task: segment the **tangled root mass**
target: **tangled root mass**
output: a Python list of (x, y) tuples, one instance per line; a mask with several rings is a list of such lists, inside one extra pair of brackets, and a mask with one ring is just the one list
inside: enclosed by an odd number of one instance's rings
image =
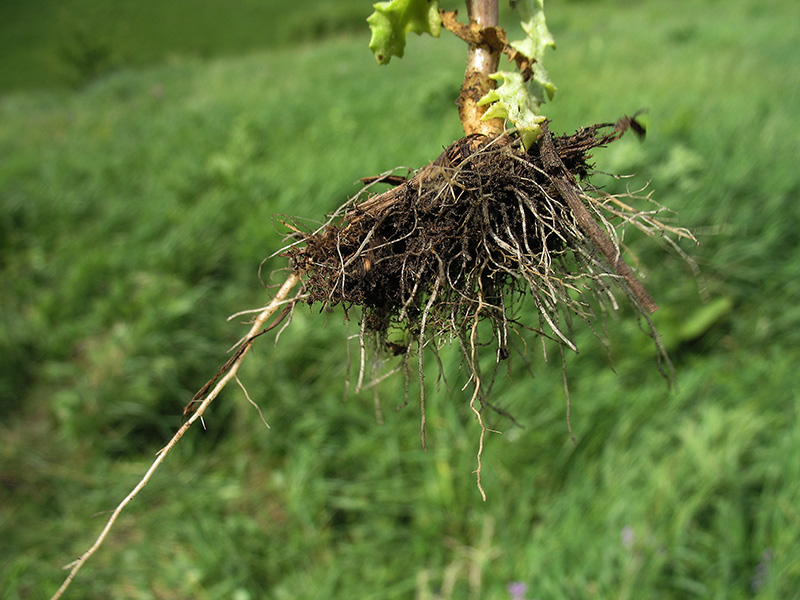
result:
[[(646, 321), (657, 307), (621, 256), (621, 226), (632, 225), (652, 236), (692, 237), (686, 230), (673, 228), (654, 218), (662, 208), (646, 197), (648, 211), (632, 208), (635, 197), (606, 195), (589, 184), (591, 150), (617, 140), (632, 123), (627, 117), (614, 124), (601, 124), (585, 128), (570, 136), (555, 137), (545, 128), (540, 140), (527, 151), (510, 133), (494, 138), (473, 135), (453, 143), (434, 162), (405, 179), (385, 175), (384, 182), (398, 184), (384, 193), (350, 199), (317, 232), (295, 232), (296, 242), (287, 250), (296, 268), (306, 273), (304, 293), (309, 304), (362, 306), (362, 334), (372, 334), (385, 351), (408, 358), (414, 347), (438, 349), (442, 344), (457, 340), (471, 373), (477, 396), (483, 399), (477, 351), (489, 347), (499, 361), (508, 357), (510, 338), (524, 339), (525, 334), (543, 336), (575, 351), (571, 325), (574, 315), (588, 322), (594, 318), (593, 299), (616, 307), (617, 290), (623, 292)], [(522, 308), (531, 301), (538, 323)]]

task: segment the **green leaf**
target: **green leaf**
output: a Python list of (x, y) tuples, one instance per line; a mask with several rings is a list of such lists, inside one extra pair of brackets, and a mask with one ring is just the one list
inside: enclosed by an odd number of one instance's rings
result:
[(518, 14), (521, 20), (521, 24), (528, 37), (523, 40), (511, 42), (512, 47), (537, 62), (541, 60), (547, 47), (555, 48), (555, 42), (546, 24), (543, 4), (544, 0), (511, 0), (510, 5)]
[(439, 36), (441, 25), (441, 20), (438, 9), (438, 0), (393, 0), (386, 2), (379, 2), (373, 5), (376, 11), (366, 18), (372, 32), (372, 37), (369, 45), (379, 64), (387, 64), (392, 56), (403, 57), (407, 34), (411, 32), (418, 34), (427, 33), (435, 37)]
[(494, 118), (503, 118), (511, 122), (518, 131), (525, 147), (529, 147), (539, 136), (541, 132), (540, 124), (546, 119), (540, 113), (540, 106), (547, 100), (551, 100), (556, 90), (542, 64), (543, 55), (547, 47), (555, 47), (555, 42), (545, 23), (543, 0), (510, 0), (511, 6), (521, 18), (523, 30), (529, 35), (523, 40), (511, 42), (511, 46), (533, 62), (531, 80), (526, 84), (521, 74), (501, 71), (490, 76), (494, 80), (503, 80), (502, 85), (488, 93), (479, 101), (479, 105), (492, 104), (483, 116), (483, 120)]
[(482, 120), (497, 118), (507, 119), (516, 127), (522, 139), (524, 145), (528, 147), (537, 139), (541, 131), (540, 125), (546, 118), (538, 114), (538, 105), (534, 102), (520, 73), (500, 71), (489, 76), (496, 81), (503, 80), (502, 84), (482, 97), (478, 103), (480, 105), (492, 104), (483, 116)]
[(534, 61), (533, 67), (532, 92), (537, 98), (536, 103), (541, 104), (547, 99), (552, 100), (556, 88), (550, 80), (547, 72), (542, 65), (544, 54), (547, 47), (555, 48), (555, 42), (546, 24), (544, 12), (543, 0), (511, 0), (511, 5), (518, 14), (521, 20), (521, 25), (528, 37), (522, 40), (509, 43), (513, 48)]
[(732, 311), (734, 306), (733, 298), (726, 296), (714, 299), (695, 311), (683, 320), (678, 331), (678, 336), (681, 341), (692, 341), (701, 337), (713, 326), (727, 318)]

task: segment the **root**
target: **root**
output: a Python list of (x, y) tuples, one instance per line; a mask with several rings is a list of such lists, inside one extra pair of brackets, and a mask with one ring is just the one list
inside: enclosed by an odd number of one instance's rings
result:
[[(458, 340), (474, 393), (470, 404), (481, 425), (481, 449), (486, 428), (481, 414), (493, 382), (480, 379), (479, 355), (488, 348), (495, 357), (495, 373), (500, 362), (509, 359), (509, 330), (527, 346), (526, 335), (554, 341), (562, 351), (578, 351), (573, 332), (574, 316), (591, 325), (598, 307), (617, 310), (620, 291), (649, 326), (663, 364), (670, 365), (648, 315), (659, 308), (623, 257), (624, 228), (633, 226), (649, 236), (665, 237), (677, 248), (676, 238), (694, 239), (689, 231), (668, 225), (655, 216), (664, 209), (647, 196), (605, 194), (589, 184), (591, 150), (619, 139), (627, 129), (641, 130), (634, 118), (626, 117), (615, 123), (594, 125), (569, 136), (554, 137), (545, 124), (539, 142), (526, 151), (512, 132), (496, 136), (470, 135), (452, 144), (432, 163), (405, 179), (388, 173), (368, 180), (370, 186), (382, 183), (395, 186), (383, 193), (350, 199), (320, 228), (307, 234), (292, 226), (294, 241), (284, 252), (299, 270), (309, 273), (303, 287), (307, 303), (324, 307), (343, 305), (346, 316), (353, 307), (361, 308), (361, 366), (357, 390), (365, 384), (365, 340), (376, 340), (378, 354), (402, 355), (408, 390), (408, 355), (419, 351), (421, 438), (425, 446), (425, 393), (422, 351)], [(644, 201), (648, 210), (633, 208)], [(570, 439), (576, 439), (568, 422)]]
[[(157, 452), (155, 459), (140, 481), (113, 511), (102, 531), (91, 547), (76, 560), (63, 568), (71, 570), (63, 583), (50, 599), (56, 600), (62, 596), (78, 572), (90, 557), (100, 548), (120, 514), (145, 486), (170, 452), (195, 421), (202, 418), (205, 411), (226, 385), (233, 379), (238, 381), (237, 374), (244, 358), (257, 337), (278, 324), (282, 318), (280, 315), (272, 325), (265, 327), (265, 323), (286, 301), (292, 289), (300, 282), (301, 272), (292, 272), (273, 299), (256, 318), (250, 331), (233, 356), (220, 370), (215, 377), (204, 386), (184, 411), (184, 415), (187, 419), (164, 448)], [(297, 298), (287, 303), (287, 308), (291, 307)], [(289, 312), (284, 308), (283, 316)]]
[(628, 266), (621, 258), (619, 249), (602, 231), (583, 205), (570, 174), (555, 149), (545, 123), (543, 127), (544, 132), (541, 143), (541, 155), (543, 164), (562, 197), (572, 211), (576, 221), (583, 232), (601, 252), (608, 263), (618, 275), (624, 277), (631, 292), (644, 309), (651, 313), (655, 312), (658, 307)]
[[(548, 339), (559, 347), (567, 397), (567, 426), (572, 443), (571, 406), (566, 380), (565, 350), (578, 351), (573, 334), (574, 316), (592, 326), (596, 307), (617, 309), (616, 291), (626, 296), (649, 330), (658, 351), (660, 371), (669, 378), (671, 366), (649, 315), (659, 308), (622, 256), (624, 227), (633, 226), (649, 236), (662, 236), (686, 259), (676, 242), (681, 238), (695, 239), (689, 231), (662, 223), (655, 215), (665, 209), (646, 197), (605, 195), (588, 184), (590, 151), (617, 140), (629, 129), (641, 130), (634, 118), (625, 117), (615, 124), (592, 125), (569, 136), (554, 137), (544, 123), (539, 142), (526, 151), (513, 134), (467, 136), (451, 145), (432, 163), (405, 179), (390, 173), (364, 180), (368, 188), (385, 183), (396, 186), (380, 194), (350, 199), (314, 232), (286, 223), (294, 240), (279, 252), (291, 259), (294, 269), (271, 302), (259, 312), (249, 332), (235, 348), (233, 355), (185, 406), (184, 422), (130, 493), (117, 505), (93, 545), (66, 568), (70, 572), (52, 598), (59, 599), (85, 563), (100, 548), (123, 509), (139, 494), (172, 449), (232, 379), (270, 427), (236, 375), (255, 339), (285, 321), (300, 300), (323, 307), (343, 306), (347, 316), (353, 307), (361, 308), (359, 337), (360, 361), (356, 391), (375, 386), (384, 378), (402, 369), (406, 380), (402, 407), (408, 405), (411, 355), (418, 352), (422, 446), (426, 447), (426, 406), (423, 349), (432, 349), (442, 372), (438, 351), (444, 344), (457, 342), (473, 390), (469, 404), (480, 428), (476, 474), (478, 490), (486, 500), (481, 480), (485, 436), (491, 430), (485, 409), (509, 416), (487, 401), (501, 362), (510, 360), (510, 347), (525, 355), (529, 337), (540, 337), (545, 358)], [(375, 344), (378, 355), (400, 356), (400, 364), (383, 376), (366, 381), (367, 371), (382, 360), (367, 361), (367, 344)], [(495, 357), (493, 372), (482, 375), (481, 353)], [(631, 206), (638, 201), (647, 202), (650, 210), (642, 211)], [(374, 402), (376, 419), (382, 419), (378, 396)], [(290, 291), (303, 280), (301, 291), (290, 299)], [(265, 323), (281, 310), (271, 324)]]

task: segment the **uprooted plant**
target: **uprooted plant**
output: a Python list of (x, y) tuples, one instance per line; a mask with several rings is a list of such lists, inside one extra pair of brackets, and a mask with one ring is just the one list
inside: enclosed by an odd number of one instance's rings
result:
[[(608, 194), (590, 184), (592, 150), (614, 142), (630, 129), (641, 136), (645, 132), (635, 117), (624, 117), (615, 122), (590, 125), (571, 135), (553, 135), (539, 107), (556, 91), (542, 66), (543, 51), (554, 43), (545, 23), (542, 0), (510, 0), (528, 37), (511, 43), (497, 21), (497, 0), (467, 0), (469, 24), (460, 23), (453, 12), (439, 11), (437, 0), (394, 0), (378, 3), (368, 21), (374, 34), (370, 46), (380, 64), (403, 54), (407, 32), (438, 34), (442, 26), (467, 42), (469, 49), (465, 78), (457, 104), (466, 136), (450, 145), (434, 162), (404, 177), (392, 172), (364, 179), (366, 190), (339, 207), (318, 230), (306, 231), (289, 221), (290, 242), (276, 253), (290, 259), (291, 273), (268, 306), (261, 310), (231, 358), (184, 408), (185, 422), (134, 489), (114, 511), (94, 545), (70, 566), (69, 576), (53, 598), (59, 598), (83, 564), (99, 548), (121, 511), (140, 491), (169, 452), (236, 373), (257, 337), (282, 322), (300, 301), (324, 307), (342, 305), (348, 319), (355, 310), (360, 324), (361, 367), (357, 390), (380, 379), (380, 374), (366, 373), (364, 355), (368, 349), (395, 356), (408, 384), (412, 371), (420, 380), (421, 436), (425, 445), (425, 376), (423, 354), (453, 343), (460, 350), (472, 391), (469, 405), (479, 424), (477, 483), (482, 495), (480, 459), (486, 430), (484, 412), (496, 408), (489, 402), (492, 383), (499, 366), (515, 352), (523, 353), (533, 337), (554, 342), (562, 353), (577, 349), (572, 327), (576, 320), (592, 326), (599, 306), (617, 307), (619, 296), (626, 297), (648, 327), (660, 354), (659, 367), (668, 372), (670, 365), (649, 317), (658, 307), (623, 258), (625, 228), (632, 226), (677, 246), (675, 240), (692, 235), (657, 218), (663, 208), (648, 196)], [(497, 70), (502, 54), (517, 66), (515, 73)], [(492, 355), (494, 368), (485, 374), (480, 357)], [(377, 185), (390, 185), (383, 193), (371, 193)]]

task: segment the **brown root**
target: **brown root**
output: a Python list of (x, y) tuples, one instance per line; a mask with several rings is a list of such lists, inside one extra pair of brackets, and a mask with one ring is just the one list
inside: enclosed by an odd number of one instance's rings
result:
[(634, 120), (627, 117), (616, 124), (591, 125), (570, 136), (554, 137), (545, 126), (539, 142), (526, 151), (512, 133), (493, 137), (473, 134), (453, 143), (435, 161), (404, 180), (395, 177), (390, 181), (397, 186), (383, 193), (347, 201), (318, 232), (293, 234), (297, 239), (287, 252), (297, 269), (307, 274), (303, 291), (309, 304), (361, 306), (363, 332), (374, 335), (385, 353), (408, 357), (414, 349), (433, 348), (455, 341), (460, 345), (480, 409), (488, 406), (486, 399), (491, 386), (481, 375), (478, 356), (489, 347), (497, 363), (508, 357), (513, 339), (540, 335), (576, 352), (571, 324), (574, 316), (589, 322), (595, 318), (595, 300), (617, 307), (615, 289), (623, 292), (648, 324), (656, 305), (622, 257), (620, 229), (630, 224), (650, 235), (692, 238), (688, 231), (667, 226), (653, 216), (662, 209), (653, 203), (641, 212), (619, 197), (601, 193), (588, 183), (590, 151), (618, 139)]

